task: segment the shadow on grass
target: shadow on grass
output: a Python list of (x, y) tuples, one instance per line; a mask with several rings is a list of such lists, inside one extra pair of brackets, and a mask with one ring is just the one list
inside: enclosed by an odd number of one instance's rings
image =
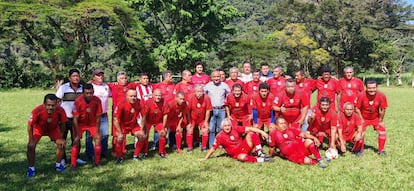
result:
[(12, 130), (16, 128), (16, 127), (7, 126), (7, 125), (0, 123), (0, 132), (7, 132)]

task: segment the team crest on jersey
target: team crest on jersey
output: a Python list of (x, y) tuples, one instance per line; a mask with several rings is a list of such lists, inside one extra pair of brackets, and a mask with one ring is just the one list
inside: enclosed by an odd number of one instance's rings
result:
[(321, 117), (321, 121), (324, 122), (325, 121), (325, 117)]
[(255, 86), (253, 86), (253, 90), (257, 90), (257, 87)]
[(371, 107), (374, 103), (374, 101), (369, 101), (369, 105), (371, 105)]
[(155, 109), (154, 112), (156, 115), (158, 113), (158, 109)]
[(279, 97), (275, 97), (274, 102), (276, 104), (278, 104), (279, 100)]
[(289, 101), (292, 105), (294, 103), (294, 99), (290, 99)]
[(199, 103), (197, 103), (197, 108), (200, 108), (201, 106), (201, 104)]
[(265, 107), (266, 106), (266, 102), (262, 102), (262, 106)]
[(48, 118), (47, 121), (47, 123), (51, 123), (52, 122), (52, 118)]
[(328, 84), (324, 84), (324, 88), (328, 88)]
[(127, 88), (125, 87), (123, 87), (123, 92), (126, 92), (127, 90)]
[(349, 88), (351, 88), (351, 84), (349, 82), (347, 86)]
[(285, 134), (283, 134), (283, 136), (285, 139), (289, 137), (288, 136), (285, 132)]
[(232, 134), (230, 137), (230, 140), (234, 141), (235, 139), (235, 138)]
[(86, 108), (86, 112), (89, 113), (91, 112), (90, 108)]
[(300, 82), (299, 87), (303, 87), (303, 83), (301, 83)]
[(131, 108), (130, 113), (134, 113), (135, 111), (135, 109), (133, 108)]
[(235, 105), (235, 107), (239, 107), (239, 102), (236, 102)]

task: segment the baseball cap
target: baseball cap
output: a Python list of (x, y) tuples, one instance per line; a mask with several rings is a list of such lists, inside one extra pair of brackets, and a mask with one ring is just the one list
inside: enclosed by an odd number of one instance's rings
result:
[(101, 73), (104, 74), (104, 71), (103, 71), (99, 69), (96, 69), (93, 71), (93, 75), (97, 75)]

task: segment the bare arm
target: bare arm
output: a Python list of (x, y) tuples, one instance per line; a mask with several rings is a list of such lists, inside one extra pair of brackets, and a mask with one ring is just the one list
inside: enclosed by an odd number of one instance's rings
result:
[(207, 160), (215, 151), (216, 150), (213, 146), (212, 148), (209, 149), (211, 150), (209, 150), (204, 158), (198, 159), (201, 161)]

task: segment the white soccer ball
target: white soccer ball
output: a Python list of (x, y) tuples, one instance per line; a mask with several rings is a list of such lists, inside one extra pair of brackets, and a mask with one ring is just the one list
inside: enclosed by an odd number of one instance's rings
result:
[(332, 160), (335, 159), (337, 159), (339, 157), (338, 150), (334, 148), (331, 148), (327, 149), (325, 153), (325, 157)]

